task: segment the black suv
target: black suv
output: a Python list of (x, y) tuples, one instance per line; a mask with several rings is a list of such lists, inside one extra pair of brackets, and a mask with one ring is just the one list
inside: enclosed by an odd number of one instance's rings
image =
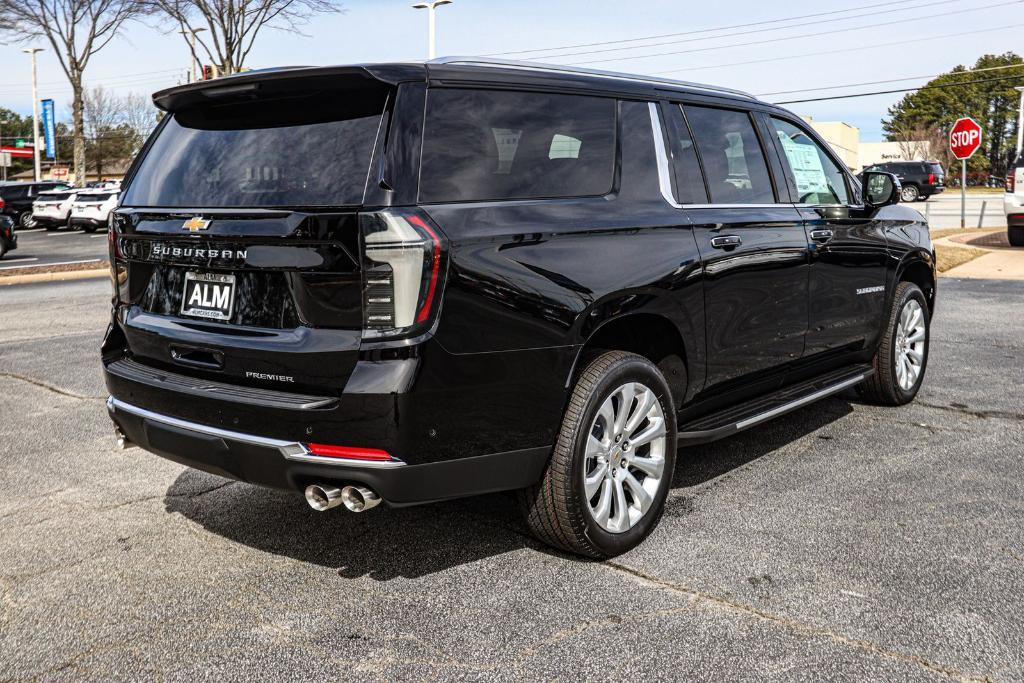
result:
[(41, 192), (71, 188), (67, 183), (59, 181), (42, 181), (38, 182), (16, 182), (0, 183), (0, 214), (10, 216), (19, 228), (30, 228), (36, 226), (33, 217), (33, 203)]
[(887, 162), (870, 166), (866, 171), (892, 173), (898, 178), (901, 184), (901, 200), (905, 202), (922, 201), (935, 194), (945, 191), (945, 172), (941, 164), (936, 161), (927, 161), (921, 162)]
[(530, 529), (551, 545), (597, 558), (617, 554), (637, 544), (656, 524), (672, 480), (677, 448), (721, 438), (851, 387), (873, 402), (897, 406), (913, 399), (923, 381), (935, 292), (934, 252), (921, 214), (900, 204), (893, 175), (868, 172), (865, 190), (799, 116), (734, 90), (598, 72), (449, 59), (426, 63), (270, 70), (178, 87), (154, 95), (165, 116), (128, 175), (111, 227), (114, 315), (101, 349), (110, 409), (122, 446), (134, 444), (183, 464), (256, 484), (304, 493), (313, 508), (399, 506), (519, 488)]
[(9, 217), (0, 214), (0, 260), (6, 255), (6, 253), (17, 248), (17, 235), (15, 234), (13, 222)]

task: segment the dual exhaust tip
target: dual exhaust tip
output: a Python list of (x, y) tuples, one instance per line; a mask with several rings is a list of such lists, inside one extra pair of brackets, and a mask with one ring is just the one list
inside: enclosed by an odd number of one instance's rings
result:
[(310, 485), (305, 488), (305, 498), (310, 507), (318, 511), (325, 511), (343, 504), (350, 512), (360, 512), (374, 508), (381, 502), (380, 496), (370, 489), (362, 486), (349, 485), (339, 489), (335, 487), (326, 485)]

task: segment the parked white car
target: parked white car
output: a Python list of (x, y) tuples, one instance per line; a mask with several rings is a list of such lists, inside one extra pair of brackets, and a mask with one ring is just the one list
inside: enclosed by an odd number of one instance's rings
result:
[(1017, 161), (1015, 165), (1007, 170), (1006, 189), (1004, 196), (1004, 212), (1006, 216), (1008, 229), (1008, 240), (1012, 246), (1024, 246), (1024, 154)]
[(33, 203), (33, 218), (36, 224), (49, 230), (55, 230), (67, 224), (70, 217), (72, 205), (77, 195), (82, 190), (74, 189), (41, 192)]
[(72, 205), (69, 226), (74, 229), (80, 227), (86, 232), (94, 232), (98, 229), (107, 229), (110, 212), (118, 205), (119, 193), (119, 188), (80, 191)]

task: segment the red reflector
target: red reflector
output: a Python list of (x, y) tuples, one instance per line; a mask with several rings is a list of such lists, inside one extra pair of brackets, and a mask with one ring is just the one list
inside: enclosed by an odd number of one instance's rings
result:
[(306, 445), (311, 454), (319, 456), (328, 457), (373, 461), (391, 461), (393, 458), (385, 451), (376, 449), (340, 446), (323, 444), (310, 443)]
[(440, 240), (435, 232), (427, 223), (417, 216), (409, 216), (409, 222), (426, 231), (433, 243), (431, 276), (429, 281), (428, 290), (422, 306), (417, 314), (416, 323), (423, 323), (429, 318), (432, 302), (435, 295), (439, 272), (440, 254)]

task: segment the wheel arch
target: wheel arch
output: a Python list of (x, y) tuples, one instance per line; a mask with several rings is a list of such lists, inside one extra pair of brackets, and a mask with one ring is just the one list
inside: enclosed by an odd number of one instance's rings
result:
[(896, 283), (907, 281), (917, 285), (925, 295), (929, 309), (929, 313), (933, 313), (936, 299), (936, 265), (932, 254), (925, 252), (912, 252), (903, 259), (898, 267), (895, 279)]
[(696, 354), (688, 348), (678, 325), (665, 315), (650, 310), (625, 313), (602, 320), (590, 329), (578, 351), (566, 383), (567, 387), (572, 385), (577, 375), (585, 366), (588, 359), (604, 351), (617, 350), (635, 353), (648, 359), (659, 368), (669, 385), (676, 408), (683, 404), (692, 393), (694, 373), (690, 363)]

